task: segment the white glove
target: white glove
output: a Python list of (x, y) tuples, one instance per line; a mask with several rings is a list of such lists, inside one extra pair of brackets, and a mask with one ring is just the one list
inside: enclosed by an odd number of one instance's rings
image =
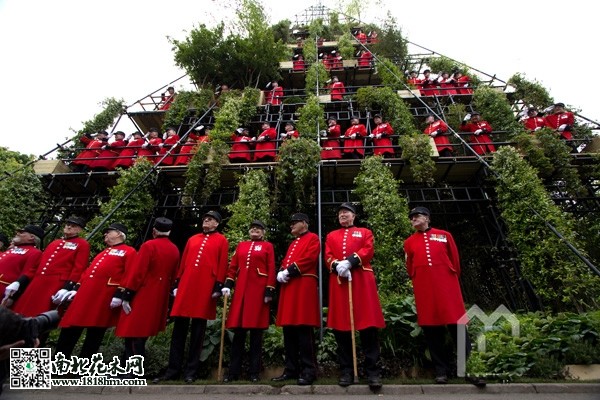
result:
[(148, 143), (144, 143), (143, 145), (142, 143), (142, 148), (147, 148), (148, 147)]
[(164, 143), (160, 143), (159, 146), (160, 148), (164, 147)]
[(78, 291), (72, 290), (70, 291), (68, 291), (61, 300), (62, 301), (72, 301), (74, 298), (77, 292)]
[(376, 136), (373, 134), (369, 134), (369, 138), (373, 138)]
[(179, 288), (174, 288), (176, 289), (173, 289), (172, 293), (174, 297), (176, 297), (178, 289)]
[(17, 292), (20, 286), (20, 282), (16, 281), (8, 285), (5, 289), (5, 297), (8, 297), (14, 293)]
[(286, 269), (281, 271), (277, 274), (277, 281), (281, 283), (287, 283), (289, 280), (289, 271)]
[(256, 141), (256, 137), (252, 137), (251, 141), (252, 139), (252, 141)]
[(559, 132), (563, 132), (567, 126), (567, 124), (563, 124), (559, 126), (558, 129)]
[(131, 306), (129, 302), (130, 301), (123, 301), (122, 303), (122, 307), (125, 314), (130, 314), (132, 310)]
[(287, 135), (286, 133), (281, 133), (280, 137), (282, 138), (280, 139), (284, 139), (288, 136)]
[(321, 136), (323, 137), (327, 137), (327, 131), (325, 130), (321, 130), (320, 133)]
[(123, 301), (121, 300), (123, 299), (113, 297), (110, 304), (110, 308), (113, 309), (122, 306)]
[(59, 289), (51, 298), (53, 303), (56, 304), (60, 304), (63, 300), (66, 295), (69, 291), (65, 289)]
[(548, 107), (543, 110), (543, 113), (548, 113), (553, 111), (554, 107), (554, 105), (552, 105)]
[(481, 134), (482, 133), (482, 129), (479, 129), (475, 131), (474, 134), (477, 135)]
[(226, 287), (223, 287), (221, 290), (222, 295), (225, 296), (229, 296), (231, 293), (231, 289)]
[(430, 133), (431, 138), (432, 137), (436, 137), (437, 135), (437, 130)]
[(465, 121), (465, 122), (470, 120), (471, 118), (471, 114), (469, 113), (464, 117), (463, 121)]
[(537, 127), (533, 130), (536, 131), (537, 131), (543, 128), (541, 127)]
[(377, 134), (375, 137), (376, 139), (380, 139), (382, 136), (382, 134)]
[(336, 267), (336, 270), (339, 276), (343, 278), (347, 278), (350, 274), (350, 270), (351, 266), (350, 262), (346, 260), (339, 261)]
[(356, 134), (354, 133), (350, 135), (351, 140), (352, 139), (356, 139)]

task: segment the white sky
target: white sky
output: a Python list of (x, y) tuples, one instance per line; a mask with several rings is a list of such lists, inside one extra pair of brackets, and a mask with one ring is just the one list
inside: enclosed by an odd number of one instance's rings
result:
[[(24, 153), (38, 155), (45, 153), (80, 129), (83, 123), (101, 111), (100, 102), (108, 97), (123, 98), (128, 105), (185, 73), (174, 65), (173, 56), (167, 36), (183, 39), (187, 32), (202, 21), (210, 25), (221, 18), (230, 18), (231, 13), (220, 9), (220, 0), (106, 0), (94, 2), (78, 0), (0, 0), (0, 103), (2, 138), (0, 146)], [(600, 122), (600, 111), (595, 100), (600, 92), (600, 81), (595, 69), (597, 65), (598, 20), (593, 1), (519, 0), (488, 1), (478, 0), (411, 2), (395, 0), (370, 0), (371, 12), (360, 16), (367, 22), (381, 23), (390, 9), (409, 40), (504, 80), (520, 71), (530, 80), (536, 79), (548, 88), (555, 99), (582, 110), (580, 114)], [(270, 25), (286, 18), (294, 21), (294, 16), (313, 3), (306, 1), (263, 0), (264, 8), (271, 13)], [(322, 1), (325, 6), (336, 9), (338, 1)], [(379, 16), (370, 15), (379, 11)]]

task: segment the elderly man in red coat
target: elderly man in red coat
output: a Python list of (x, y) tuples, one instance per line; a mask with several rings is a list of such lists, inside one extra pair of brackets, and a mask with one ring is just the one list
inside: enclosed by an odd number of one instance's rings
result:
[(127, 168), (131, 167), (136, 159), (138, 151), (146, 141), (143, 136), (141, 132), (137, 131), (130, 135), (131, 137), (124, 149), (122, 149), (119, 155), (112, 166), (112, 169), (115, 169), (119, 167), (123, 168)]
[(376, 155), (380, 155), (386, 158), (394, 157), (394, 150), (391, 137), (394, 133), (394, 130), (389, 122), (384, 123), (381, 115), (377, 114), (373, 118), (375, 127), (369, 136), (373, 141), (373, 147), (374, 145), (373, 154)]
[(351, 118), (351, 125), (345, 132), (343, 138), (344, 145), (342, 155), (343, 158), (350, 159), (359, 159), (364, 157), (365, 150), (364, 145), (364, 139), (367, 135), (366, 129), (364, 125), (360, 124), (358, 115)]
[[(460, 258), (455, 241), (449, 232), (439, 229), (430, 227), (430, 211), (425, 207), (415, 207), (409, 213), (409, 219), (416, 232), (405, 240), (404, 245), (407, 272), (412, 282), (417, 312), (418, 324), (422, 327), (435, 369), (436, 375), (435, 382), (439, 384), (447, 383), (447, 377), (450, 370), (450, 362), (445, 344), (448, 330), (456, 345), (459, 320), (466, 314), (459, 280), (461, 272)], [(469, 381), (478, 386), (485, 386), (485, 381), (478, 379)], [(467, 357), (470, 350), (470, 341), (467, 334), (465, 348)]]
[(526, 116), (520, 121), (528, 131), (533, 133), (547, 126), (544, 117), (540, 116), (536, 108), (531, 107), (527, 109)]
[(121, 131), (117, 131), (114, 135), (116, 139), (112, 142), (108, 142), (108, 137), (103, 143), (98, 152), (96, 159), (90, 163), (90, 168), (95, 171), (105, 171), (112, 170), (113, 166), (121, 151), (121, 150), (127, 146), (127, 142), (125, 139), (125, 133)]
[(2, 304), (9, 306), (14, 302), (10, 297), (19, 290), (21, 283), (16, 280), (24, 274), (34, 275), (38, 267), (42, 254), (42, 252), (37, 248), (44, 235), (44, 230), (40, 227), (36, 225), (28, 225), (17, 230), (15, 236), (12, 240), (11, 248), (0, 254), (0, 293), (4, 292), (4, 297)]
[(158, 145), (159, 149), (158, 154), (158, 160), (162, 166), (169, 166), (174, 165), (175, 161), (177, 157), (176, 146), (180, 139), (173, 127), (170, 127), (166, 129), (164, 141)]
[(453, 153), (453, 149), (451, 143), (447, 134), (448, 130), (448, 126), (444, 121), (435, 119), (435, 116), (429, 114), (426, 118), (425, 122), (427, 125), (424, 130), (423, 133), (433, 138), (438, 152), (441, 157), (452, 157)]
[(172, 380), (177, 378), (183, 365), (184, 352), (186, 340), (191, 321), (191, 329), (187, 363), (184, 373), (184, 383), (193, 383), (198, 370), (207, 322), (216, 318), (217, 298), (221, 296), (221, 290), (226, 277), (228, 258), (228, 240), (217, 229), (222, 219), (220, 214), (216, 211), (210, 211), (203, 215), (202, 224), (203, 232), (190, 237), (186, 245), (181, 259), (177, 278), (178, 282), (177, 287), (173, 291), (175, 298), (171, 314), (174, 319), (174, 325), (171, 342), (168, 367), (164, 375), (154, 380), (154, 384), (164, 380)]
[(271, 127), (270, 122), (263, 122), (262, 127), (263, 130), (253, 142), (255, 142), (255, 149), (254, 160), (260, 162), (267, 162), (274, 161), (276, 154), (276, 142), (278, 135), (276, 129)]
[(337, 76), (333, 76), (332, 78), (332, 82), (329, 87), (330, 91), (331, 102), (332, 101), (344, 101), (343, 96), (344, 96), (346, 92), (345, 85), (341, 82)]
[(321, 159), (340, 159), (341, 157), (340, 141), (339, 140), (341, 133), (341, 128), (337, 121), (335, 117), (330, 117), (327, 122), (328, 125), (327, 129), (320, 131), (321, 139)]
[(85, 172), (89, 170), (99, 153), (103, 145), (105, 145), (108, 138), (108, 133), (105, 131), (100, 131), (94, 137), (92, 134), (86, 133), (80, 138), (80, 142), (86, 146), (84, 150), (83, 149), (70, 164), (74, 166), (74, 170), (78, 172)]
[(236, 131), (231, 137), (232, 145), (231, 149), (228, 155), (230, 162), (239, 163), (244, 163), (251, 162), (253, 158), (252, 149), (253, 144), (251, 139), (249, 136), (249, 132), (248, 128), (240, 127)]
[(97, 353), (107, 329), (116, 326), (119, 316), (120, 299), (115, 298), (126, 272), (132, 267), (137, 254), (134, 248), (125, 244), (127, 232), (127, 228), (121, 223), (112, 223), (104, 231), (104, 241), (108, 247), (97, 255), (87, 269), (82, 273), (81, 278), (75, 287), (64, 296), (64, 301), (72, 301), (59, 324), (61, 329), (56, 348), (56, 353), (61, 352), (68, 359), (85, 328), (87, 330), (85, 338), (80, 354), (81, 358), (90, 358), (93, 354)]
[(165, 329), (166, 325), (169, 297), (171, 288), (174, 283), (180, 258), (179, 250), (169, 239), (173, 223), (169, 218), (159, 217), (154, 222), (152, 233), (153, 238), (147, 241), (140, 247), (135, 262), (127, 272), (122, 285), (122, 291), (119, 295), (122, 301), (122, 311), (115, 332), (115, 336), (124, 338), (125, 350), (125, 359), (137, 355), (145, 356), (145, 344), (149, 336), (154, 336)]
[(63, 238), (52, 241), (43, 251), (39, 265), (36, 271), (26, 271), (17, 281), (20, 287), (17, 294), (23, 293), (14, 304), (13, 311), (28, 317), (33, 317), (52, 309), (62, 302), (64, 297), (68, 291), (72, 290), (89, 263), (90, 245), (85, 239), (79, 236), (85, 226), (85, 219), (78, 217), (72, 216), (66, 219), (63, 231)]
[(353, 305), (355, 329), (359, 331), (369, 386), (373, 389), (378, 389), (382, 386), (379, 368), (377, 364), (380, 354), (377, 328), (386, 327), (379, 299), (374, 272), (370, 263), (374, 253), (373, 233), (368, 229), (354, 226), (356, 208), (350, 203), (342, 203), (338, 209), (338, 218), (341, 228), (327, 234), (325, 245), (325, 256), (326, 266), (331, 273), (329, 281), (329, 308), (327, 326), (333, 329), (337, 344), (337, 351), (341, 374), (338, 382), (340, 386), (350, 386), (353, 382), (353, 373), (352, 346), (349, 299), (349, 290), (350, 280), (353, 287)]
[[(552, 114), (546, 116), (545, 119), (546, 126), (560, 134), (560, 137), (565, 140), (569, 141), (573, 139), (572, 131), (575, 122), (573, 113), (566, 111), (564, 103), (555, 103), (552, 109)], [(575, 149), (576, 146), (570, 146)]]
[(224, 288), (222, 290), (222, 295), (229, 295), (235, 284), (235, 290), (233, 299), (226, 323), (226, 327), (233, 330), (234, 334), (232, 343), (228, 375), (224, 378), (224, 382), (230, 382), (240, 379), (242, 368), (242, 360), (246, 339), (246, 333), (250, 331), (249, 364), (249, 381), (258, 382), (261, 365), (262, 342), (263, 332), (269, 325), (269, 304), (273, 297), (275, 285), (275, 259), (273, 245), (264, 239), (266, 225), (260, 220), (255, 220), (251, 223), (249, 232), (250, 240), (241, 242), (237, 246), (234, 254), (231, 259)]
[(489, 122), (482, 120), (480, 114), (477, 112), (472, 112), (471, 114), (467, 114), (463, 120), (461, 127), (461, 131), (466, 132), (471, 132), (470, 142), (473, 143), (472, 147), (476, 154), (483, 155), (495, 152), (496, 149), (490, 136), (493, 130)]
[(318, 274), (317, 270), (320, 253), (320, 242), (318, 236), (308, 230), (309, 218), (305, 213), (295, 213), (291, 219), (291, 233), (295, 238), (290, 245), (284, 258), (277, 276), (277, 280), (281, 285), (276, 325), (283, 327), (285, 358), (285, 367), (282, 375), (271, 379), (275, 381), (283, 381), (297, 378), (298, 385), (311, 385), (316, 378), (317, 371), (316, 360), (316, 351), (314, 339), (314, 328), (320, 326), (318, 282)]

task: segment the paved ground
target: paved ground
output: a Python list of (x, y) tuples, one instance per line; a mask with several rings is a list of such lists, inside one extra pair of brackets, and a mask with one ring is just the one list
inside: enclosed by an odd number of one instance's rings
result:
[(560, 399), (577, 400), (600, 400), (600, 383), (589, 384), (579, 383), (575, 384), (490, 384), (484, 389), (479, 389), (471, 385), (385, 385), (379, 393), (373, 394), (366, 385), (356, 385), (345, 389), (335, 385), (317, 385), (310, 387), (304, 387), (293, 385), (278, 387), (267, 385), (150, 385), (146, 387), (116, 387), (56, 388), (49, 390), (11, 390), (6, 387), (2, 396), (2, 400), (74, 400), (84, 399), (117, 400), (164, 400), (166, 396), (175, 397), (179, 400), (197, 400), (199, 395), (212, 399), (223, 400), (235, 397), (250, 397), (254, 400), (269, 400), (297, 395), (317, 400), (330, 400), (355, 399), (381, 397), (396, 398), (404, 400), (427, 400), (431, 399), (466, 400), (510, 400), (514, 399), (535, 400), (556, 400)]

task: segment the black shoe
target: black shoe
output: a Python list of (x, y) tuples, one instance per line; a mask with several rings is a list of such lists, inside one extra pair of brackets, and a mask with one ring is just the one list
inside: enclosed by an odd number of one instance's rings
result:
[(353, 378), (353, 376), (349, 373), (345, 373), (341, 375), (338, 381), (338, 385), (344, 387), (346, 387), (351, 385), (354, 383)]
[(189, 376), (184, 378), (184, 382), (187, 384), (191, 384), (195, 381), (195, 377)]
[(448, 383), (448, 379), (447, 376), (443, 375), (439, 376), (438, 375), (435, 379), (435, 383), (438, 384), (446, 384)]
[(153, 384), (157, 384), (163, 381), (177, 380), (178, 379), (178, 375), (176, 374), (166, 374), (162, 376), (155, 378), (152, 382)]
[(487, 383), (486, 383), (485, 379), (478, 377), (471, 377), (467, 376), (466, 378), (465, 376), (465, 381), (474, 385), (479, 388), (485, 388)]
[(227, 375), (229, 376), (225, 376), (223, 380), (224, 383), (228, 383), (239, 380), (239, 377), (234, 375)]
[(313, 381), (314, 383), (314, 378), (305, 377), (302, 377), (298, 378), (297, 384), (301, 386), (305, 386), (312, 385)]
[(377, 375), (373, 375), (375, 376), (370, 376), (368, 379), (368, 384), (370, 389), (373, 390), (378, 390), (382, 387), (382, 383), (381, 378)]
[(260, 381), (258, 380), (260, 380), (258, 375), (250, 375), (250, 382), (255, 383)]
[(284, 373), (283, 374), (277, 377), (272, 378), (271, 381), (278, 382), (295, 379), (298, 377)]

